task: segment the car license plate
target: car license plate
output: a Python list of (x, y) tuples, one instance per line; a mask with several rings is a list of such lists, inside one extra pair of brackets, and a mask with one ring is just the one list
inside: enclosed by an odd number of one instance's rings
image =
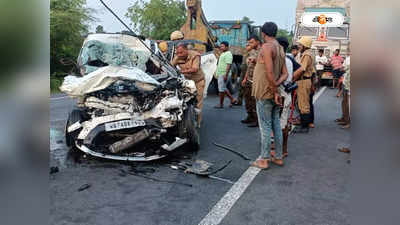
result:
[(105, 128), (106, 132), (112, 131), (125, 129), (139, 127), (144, 126), (146, 125), (145, 121), (141, 120), (122, 120), (124, 121), (120, 121), (108, 123), (105, 124)]

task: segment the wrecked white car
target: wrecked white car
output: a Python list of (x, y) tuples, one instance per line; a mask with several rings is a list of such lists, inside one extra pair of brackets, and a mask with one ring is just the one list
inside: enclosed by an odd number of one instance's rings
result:
[(78, 60), (78, 64), (82, 76), (67, 76), (60, 89), (71, 97), (78, 98), (76, 108), (70, 114), (66, 124), (65, 133), (67, 145), (92, 156), (123, 161), (149, 161), (162, 158), (184, 145), (194, 150), (199, 148), (199, 133), (197, 129), (196, 96), (196, 88), (193, 81), (187, 80), (169, 64), (157, 50), (157, 45), (149, 41), (141, 41), (136, 37), (126, 34), (92, 34), (85, 40)]

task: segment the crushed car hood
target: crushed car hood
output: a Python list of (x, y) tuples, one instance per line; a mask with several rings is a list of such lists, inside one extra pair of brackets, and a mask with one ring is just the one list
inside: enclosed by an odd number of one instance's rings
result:
[(156, 85), (160, 85), (160, 83), (149, 75), (144, 72), (138, 68), (133, 68), (117, 66), (108, 66), (99, 69), (83, 77), (69, 76), (65, 77), (64, 82), (60, 89), (62, 91), (70, 96), (75, 97), (83, 96), (90, 93), (105, 89), (118, 80), (124, 80), (139, 81), (145, 83)]

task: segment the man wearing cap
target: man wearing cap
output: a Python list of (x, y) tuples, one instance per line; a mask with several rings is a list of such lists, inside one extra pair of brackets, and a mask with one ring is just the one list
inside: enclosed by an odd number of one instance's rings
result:
[(205, 85), (205, 77), (203, 72), (200, 67), (201, 63), (201, 57), (199, 53), (195, 51), (188, 49), (187, 45), (180, 43), (176, 48), (176, 55), (171, 63), (174, 66), (179, 66), (180, 72), (184, 75), (186, 79), (193, 80), (195, 83), (197, 91), (197, 107), (200, 111), (198, 114), (198, 128), (201, 124), (201, 112), (203, 105), (203, 97)]
[(299, 40), (299, 44), (301, 55), (300, 60), (301, 70), (297, 70), (293, 75), (293, 80), (297, 81), (298, 87), (297, 92), (299, 109), (300, 111), (301, 127), (294, 132), (301, 133), (308, 133), (310, 124), (312, 123), (313, 117), (313, 111), (311, 95), (312, 95), (312, 76), (314, 69), (314, 64), (311, 50), (312, 42), (312, 37), (303, 37)]
[[(256, 105), (261, 137), (261, 153), (257, 160), (251, 163), (252, 166), (257, 167), (261, 169), (265, 169), (269, 168), (269, 161), (279, 166), (283, 166), (282, 145), (282, 132), (280, 124), (280, 111), (281, 99), (278, 90), (279, 85), (283, 83), (287, 79), (288, 75), (285, 60), (285, 53), (275, 38), (277, 34), (278, 28), (276, 24), (272, 22), (266, 22), (261, 29), (263, 38), (265, 42), (261, 48), (258, 56), (256, 65), (253, 76), (252, 94), (256, 100)], [(271, 158), (271, 131), (274, 131), (275, 156)]]
[(177, 30), (179, 31), (175, 31), (171, 33), (170, 37), (171, 41), (183, 40), (184, 39), (184, 35), (181, 31)]

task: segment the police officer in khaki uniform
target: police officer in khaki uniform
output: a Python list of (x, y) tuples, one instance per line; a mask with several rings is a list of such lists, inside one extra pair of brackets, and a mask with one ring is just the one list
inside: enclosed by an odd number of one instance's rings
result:
[(258, 49), (254, 49), (250, 51), (249, 56), (247, 60), (247, 66), (248, 66), (246, 75), (242, 83), (244, 84), (244, 93), (246, 112), (247, 110), (248, 116), (247, 121), (242, 121), (242, 123), (249, 123), (248, 127), (258, 127), (258, 120), (256, 106), (256, 100), (252, 94), (253, 77), (255, 68), (257, 61), (258, 55), (260, 50)]
[(295, 132), (300, 133), (308, 133), (309, 129), (309, 126), (313, 119), (312, 112), (312, 101), (311, 97), (312, 91), (312, 76), (314, 69), (314, 65), (311, 48), (312, 44), (312, 37), (302, 37), (299, 41), (299, 46), (301, 54), (300, 60), (301, 70), (297, 70), (293, 75), (293, 79), (297, 81), (298, 87), (297, 92), (298, 104), (300, 112), (301, 123), (301, 127), (295, 130)]
[(200, 67), (201, 63), (201, 57), (199, 53), (195, 51), (188, 49), (187, 45), (181, 43), (176, 48), (176, 55), (171, 63), (174, 66), (179, 66), (180, 72), (184, 75), (186, 79), (194, 81), (196, 86), (197, 92), (197, 107), (200, 111), (198, 115), (198, 127), (200, 127), (202, 117), (201, 116), (201, 112), (203, 105), (203, 99), (205, 84), (205, 77), (203, 72)]
[(246, 59), (247, 69), (245, 76), (241, 84), (244, 88), (245, 107), (248, 115), (247, 118), (241, 121), (243, 123), (248, 124), (248, 127), (258, 127), (258, 120), (256, 106), (256, 100), (252, 94), (253, 76), (261, 46), (261, 42), (258, 36), (251, 36), (248, 41), (251, 48)]

